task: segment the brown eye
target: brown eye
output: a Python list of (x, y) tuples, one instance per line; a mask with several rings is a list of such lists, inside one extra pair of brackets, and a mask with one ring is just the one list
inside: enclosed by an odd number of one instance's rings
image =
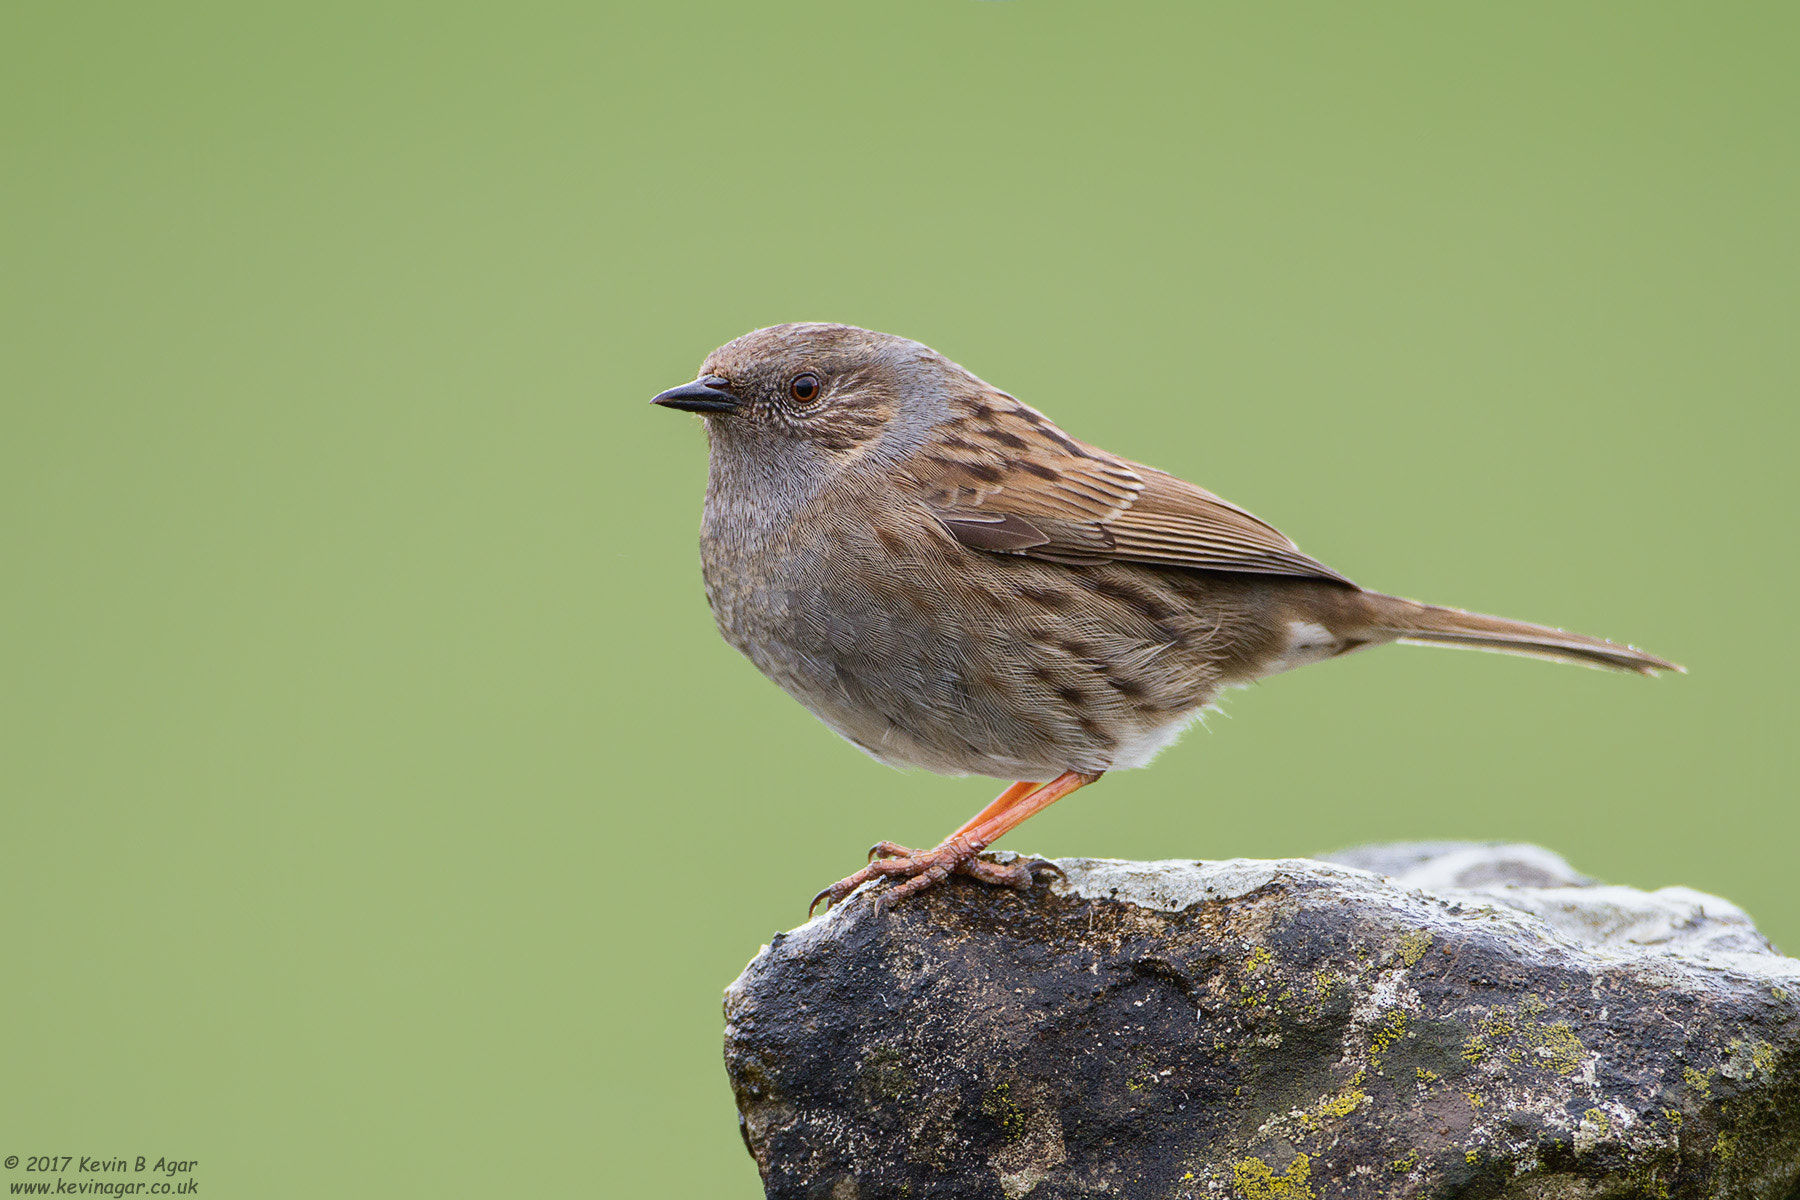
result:
[(796, 375), (790, 382), (790, 393), (794, 400), (804, 403), (809, 403), (818, 397), (820, 390), (820, 380), (815, 374), (809, 372)]

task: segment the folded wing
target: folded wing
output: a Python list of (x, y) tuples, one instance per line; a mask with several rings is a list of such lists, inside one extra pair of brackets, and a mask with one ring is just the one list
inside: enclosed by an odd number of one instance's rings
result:
[(1188, 568), (1321, 579), (1350, 584), (1343, 576), (1306, 555), (1276, 529), (1220, 497), (1159, 470), (1136, 464), (1068, 437), (1041, 414), (1001, 394), (989, 393), (967, 404), (961, 419), (944, 426), (945, 434), (913, 455), (910, 472), (927, 507), (944, 528), (965, 546), (992, 553), (1016, 554), (1075, 565), (1124, 561)]

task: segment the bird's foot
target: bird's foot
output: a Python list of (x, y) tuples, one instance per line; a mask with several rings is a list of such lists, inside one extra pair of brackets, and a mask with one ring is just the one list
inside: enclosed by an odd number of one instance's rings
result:
[(898, 882), (875, 899), (878, 911), (936, 885), (952, 873), (964, 874), (984, 883), (1015, 888), (1029, 887), (1034, 880), (1034, 870), (1041, 867), (1057, 869), (1043, 860), (1023, 860), (1007, 863), (994, 862), (978, 857), (985, 844), (966, 835), (956, 835), (929, 851), (919, 851), (886, 840), (871, 847), (868, 866), (815, 895), (809, 907), (809, 915), (823, 899), (830, 908), (843, 900), (864, 883), (874, 879), (891, 878)]

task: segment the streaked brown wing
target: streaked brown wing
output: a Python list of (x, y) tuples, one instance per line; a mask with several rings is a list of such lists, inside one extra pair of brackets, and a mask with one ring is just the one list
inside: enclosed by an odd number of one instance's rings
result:
[(1158, 470), (1133, 464), (1145, 481), (1145, 488), (1133, 506), (1106, 524), (1115, 541), (1115, 556), (1123, 560), (1323, 579), (1349, 584), (1345, 577), (1301, 552), (1285, 535), (1248, 512), (1203, 489)]
[(1135, 464), (1067, 437), (1041, 414), (1002, 395), (991, 394), (968, 404), (964, 418), (948, 427), (951, 432), (915, 452), (909, 469), (934, 517), (965, 546), (989, 552), (1017, 554), (1071, 564), (1129, 561), (1190, 568), (1323, 579), (1349, 584), (1350, 580), (1307, 556), (1275, 528), (1219, 497), (1159, 470)]

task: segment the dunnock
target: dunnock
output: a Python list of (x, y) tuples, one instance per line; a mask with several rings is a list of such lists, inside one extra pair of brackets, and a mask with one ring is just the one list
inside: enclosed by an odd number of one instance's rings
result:
[(905, 877), (886, 897), (893, 903), (958, 871), (995, 884), (1029, 885), (1029, 867), (988, 862), (977, 854), (1026, 818), (1110, 770), (1145, 766), (1224, 688), (1394, 640), (1480, 648), (1644, 673), (1682, 668), (1631, 647), (1551, 628), (1424, 604), (1365, 590), (1302, 552), (1276, 529), (1208, 491), (1070, 438), (1044, 416), (916, 341), (838, 324), (787, 324), (754, 331), (713, 351), (695, 381), (658, 394), (654, 403), (705, 415), (711, 458), (700, 544), (707, 597), (724, 638), (841, 736), (883, 763), (1021, 780), (929, 852), (881, 842), (866, 867), (815, 896), (837, 902), (869, 878)]

